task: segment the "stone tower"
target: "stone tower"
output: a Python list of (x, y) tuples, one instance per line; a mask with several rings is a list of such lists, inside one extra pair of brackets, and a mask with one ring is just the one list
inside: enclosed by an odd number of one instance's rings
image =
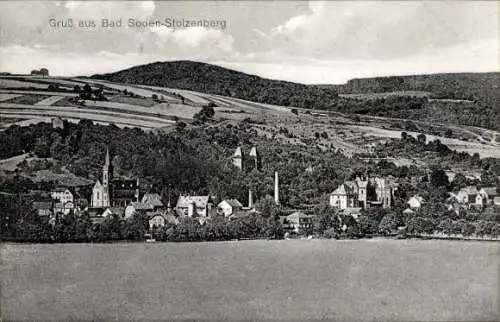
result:
[(243, 170), (243, 155), (241, 147), (238, 146), (235, 151), (235, 152), (232, 157), (232, 164), (237, 168), (240, 170)]
[(251, 149), (250, 154), (249, 152), (249, 157), (253, 160), (254, 164), (254, 168), (258, 170), (260, 170), (260, 156), (255, 146), (254, 145)]

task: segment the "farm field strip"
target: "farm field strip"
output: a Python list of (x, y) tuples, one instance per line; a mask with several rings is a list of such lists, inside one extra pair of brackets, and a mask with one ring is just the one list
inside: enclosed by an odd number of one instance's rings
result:
[(2, 125), (1, 127), (5, 128), (9, 127), (13, 125), (22, 126), (28, 126), (33, 124), (44, 123), (51, 123), (52, 119), (53, 118), (47, 117), (35, 117), (37, 118), (32, 118), (15, 122)]
[(77, 97), (80, 95), (79, 94), (71, 92), (63, 92), (43, 91), (23, 90), (12, 90), (0, 89), (0, 93), (14, 94), (31, 95), (41, 95), (60, 96), (73, 97)]
[(51, 96), (51, 97), (44, 99), (34, 104), (35, 105), (45, 105), (49, 106), (64, 98), (63, 96)]
[[(168, 96), (165, 94), (161, 93), (139, 87), (135, 85), (128, 84), (112, 83), (105, 81), (90, 79), (86, 80), (82, 80), (90, 84), (94, 84), (101, 85), (105, 87), (123, 92), (123, 90), (127, 90), (129, 92), (139, 96), (148, 97), (152, 97), (153, 94), (160, 96)], [(176, 100), (174, 97), (170, 97), (171, 100)], [(80, 80), (78, 78), (74, 80)]]
[(145, 126), (149, 128), (156, 127), (160, 127), (173, 124), (174, 122), (163, 119), (144, 116), (137, 116), (116, 112), (111, 113), (109, 112), (101, 112), (97, 113), (93, 110), (77, 109), (61, 109), (33, 108), (2, 107), (0, 104), (0, 116), (10, 116), (30, 118), (35, 118), (39, 116), (44, 116), (53, 117), (58, 116), (64, 118), (89, 119), (90, 120), (102, 121), (110, 123), (119, 123), (136, 126)]
[[(477, 152), (481, 157), (491, 157), (500, 158), (500, 149), (496, 146), (472, 142), (463, 141), (456, 139), (442, 137), (430, 135), (426, 135), (427, 142), (438, 139), (447, 146), (460, 152), (464, 151), (469, 153), (473, 153)], [(390, 138), (401, 138), (401, 131), (380, 129), (380, 128), (370, 126), (354, 125), (348, 125), (347, 127), (361, 131), (366, 136), (370, 136)], [(421, 133), (406, 131), (410, 135), (416, 137)]]
[(45, 85), (33, 82), (25, 81), (0, 78), (0, 88), (35, 88), (46, 89), (48, 85)]
[(69, 122), (75, 123), (79, 123), (83, 119), (87, 119), (93, 122), (98, 124), (105, 125), (113, 124), (119, 127), (136, 127), (146, 129), (148, 130), (160, 128), (167, 126), (164, 124), (158, 124), (158, 123), (142, 121), (138, 120), (134, 121), (133, 119), (129, 120), (113, 117), (90, 115), (86, 117), (76, 116), (74, 115), (62, 116), (59, 114), (51, 115), (55, 113), (31, 113), (27, 112), (17, 113), (2, 112), (0, 108), (0, 116), (7, 118), (24, 118), (31, 119), (40, 117), (40, 115), (43, 117), (49, 117), (49, 118), (57, 116), (61, 117), (65, 119)]
[(24, 95), (18, 94), (16, 94), (0, 93), (0, 102), (9, 100), (14, 98), (23, 96)]
[(130, 111), (120, 111), (117, 109), (113, 109), (102, 107), (98, 109), (84, 107), (80, 108), (79, 107), (59, 106), (50, 106), (46, 105), (36, 106), (18, 104), (0, 103), (0, 108), (3, 108), (5, 110), (13, 110), (48, 111), (54, 111), (91, 114), (104, 115), (115, 116), (125, 118), (131, 118), (144, 120), (149, 121), (158, 122), (173, 123), (173, 121), (165, 119), (155, 115), (148, 116), (143, 114), (131, 115)]

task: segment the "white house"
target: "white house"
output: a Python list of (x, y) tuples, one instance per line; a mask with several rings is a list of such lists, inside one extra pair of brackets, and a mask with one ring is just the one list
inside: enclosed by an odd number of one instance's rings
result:
[(239, 211), (243, 208), (243, 205), (236, 199), (228, 199), (224, 200), (218, 204), (217, 209), (218, 213), (222, 214), (226, 217), (230, 216), (234, 213), (235, 213)]
[(152, 229), (162, 227), (164, 227), (167, 221), (166, 217), (165, 215), (160, 213), (156, 213), (149, 218), (149, 228)]
[(56, 201), (64, 204), (68, 202), (74, 203), (74, 197), (72, 193), (69, 189), (65, 188), (57, 188), (50, 192), (51, 198)]
[(421, 208), (423, 203), (424, 203), (424, 199), (420, 196), (416, 195), (413, 195), (407, 202), (408, 206), (409, 204), (410, 209), (419, 209)]

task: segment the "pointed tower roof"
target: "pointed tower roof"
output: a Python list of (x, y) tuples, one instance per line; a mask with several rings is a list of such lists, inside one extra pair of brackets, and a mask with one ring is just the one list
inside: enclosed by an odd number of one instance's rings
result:
[(257, 150), (255, 146), (254, 145), (251, 149), (250, 154), (249, 152), (249, 156), (253, 157), (257, 157)]
[(242, 150), (240, 146), (239, 145), (236, 149), (234, 155), (233, 153), (233, 157), (242, 157)]
[(110, 161), (109, 146), (106, 150), (105, 162), (103, 167), (106, 168), (108, 168), (110, 165)]

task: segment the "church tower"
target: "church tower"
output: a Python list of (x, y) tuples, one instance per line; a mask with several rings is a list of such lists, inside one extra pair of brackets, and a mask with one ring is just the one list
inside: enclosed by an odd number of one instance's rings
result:
[(108, 147), (106, 151), (105, 162), (103, 166), (103, 174), (102, 181), (103, 181), (102, 185), (103, 189), (102, 194), (102, 207), (109, 207), (111, 202), (110, 199), (110, 189), (109, 184), (111, 180), (112, 172), (112, 168), (109, 151)]

